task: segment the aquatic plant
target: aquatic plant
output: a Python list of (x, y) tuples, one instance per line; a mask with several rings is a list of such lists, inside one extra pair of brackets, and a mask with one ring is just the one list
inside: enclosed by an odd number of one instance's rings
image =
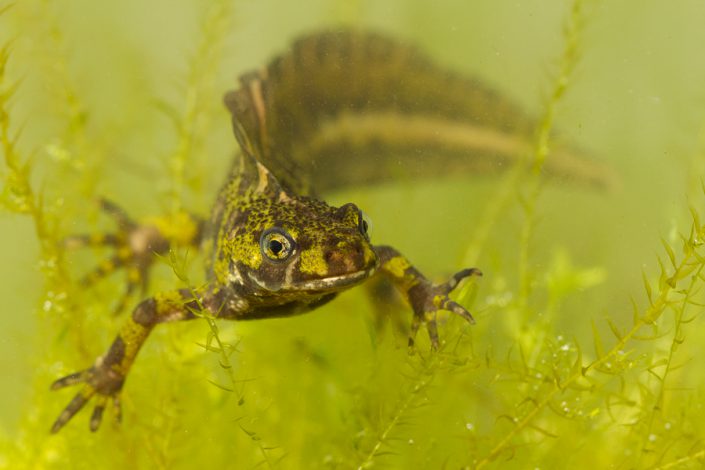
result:
[[(500, 4), (430, 8), (419, 2), (389, 2), (401, 14), (387, 15), (376, 2), (341, 2), (333, 8), (317, 5), (294, 9), (283, 2), (154, 3), (161, 14), (129, 2), (99, 14), (89, 1), (67, 5), (35, 0), (0, 5), (0, 164), (3, 252), (21, 251), (23, 263), (11, 265), (12, 273), (40, 271), (30, 292), (3, 289), (7, 317), (14, 317), (27, 334), (3, 346), (0, 368), (26, 372), (20, 387), (3, 389), (0, 468), (114, 467), (315, 468), (700, 468), (705, 460), (702, 357), (705, 253), (703, 166), (705, 147), (695, 134), (705, 115), (689, 102), (693, 88), (670, 73), (649, 78), (674, 94), (655, 97), (619, 76), (637, 77), (607, 53), (635, 34), (635, 43), (647, 41), (638, 25), (661, 25), (688, 47), (651, 42), (648, 55), (632, 45), (630, 60), (670, 60), (669, 70), (684, 71), (701, 84), (705, 65), (695, 53), (703, 7), (678, 7), (678, 32), (657, 5), (639, 6), (652, 17), (641, 21), (624, 7), (586, 0), (546, 7), (542, 1), (524, 11), (544, 11), (534, 22)], [(375, 221), (375, 240), (396, 240), (427, 272), (439, 274), (467, 265), (482, 266), (485, 279), (462, 290), (457, 299), (477, 314), (475, 327), (444, 316), (441, 348), (433, 353), (423, 338), (412, 356), (406, 352), (406, 307), (387, 305), (384, 319), (360, 289), (308, 316), (248, 323), (219, 322), (209, 317), (155, 331), (125, 387), (123, 423), (114, 423), (107, 412), (103, 429), (92, 435), (82, 415), (56, 436), (47, 431), (68, 396), (47, 390), (51, 381), (101, 354), (122, 319), (110, 315), (125, 284), (119, 274), (86, 290), (76, 280), (107, 255), (103, 252), (65, 253), (59, 241), (68, 234), (112, 230), (93, 202), (106, 195), (140, 217), (191, 210), (205, 214), (235, 145), (219, 98), (240, 72), (258, 66), (300, 31), (339, 21), (388, 29), (417, 40), (441, 60), (470, 71), (485, 63), (499, 90), (514, 92), (539, 118), (529, 158), (534, 171), (509, 170), (498, 177), (348, 191), (334, 199), (358, 201)], [(602, 192), (543, 180), (541, 169), (559, 140), (575, 140), (620, 172), (622, 188)], [(195, 289), (202, 280), (198, 255), (178, 251), (162, 259), (154, 274), (153, 290), (180, 285)], [(527, 58), (521, 50), (505, 62), (491, 62), (479, 49), (502, 43), (476, 18), (495, 18), (492, 28), (527, 27), (536, 53)], [(627, 86), (642, 98), (633, 114), (619, 108), (598, 86), (615, 82), (610, 92)], [(511, 51), (526, 39), (517, 32), (501, 51)], [(501, 69), (518, 61), (521, 83)], [(654, 122), (637, 118), (660, 107)], [(17, 298), (29, 294), (35, 315)]]

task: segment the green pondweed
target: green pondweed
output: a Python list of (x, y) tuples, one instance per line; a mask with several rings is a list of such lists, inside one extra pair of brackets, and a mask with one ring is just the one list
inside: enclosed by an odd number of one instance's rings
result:
[[(694, 149), (705, 118), (693, 102), (705, 65), (692, 46), (703, 42), (701, 5), (584, 1), (552, 5), (538, 1), (509, 6), (500, 3), (338, 2), (333, 6), (287, 2), (172, 2), (101, 4), (85, 1), (68, 4), (32, 0), (0, 5), (0, 170), (3, 244), (2, 296), (6, 301), (0, 369), (7, 379), (0, 396), (0, 468), (114, 467), (313, 468), (700, 468), (705, 460), (702, 355), (704, 226), (701, 220), (703, 149)], [(535, 171), (510, 170), (496, 177), (367, 188), (335, 197), (361, 203), (375, 222), (375, 240), (399, 243), (414, 262), (439, 279), (456, 268), (478, 265), (486, 276), (455, 297), (474, 313), (478, 324), (470, 326), (449, 315), (440, 317), (441, 348), (433, 353), (421, 337), (415, 355), (406, 354), (407, 308), (388, 305), (403, 320), (386, 327), (362, 289), (352, 290), (309, 316), (253, 322), (220, 322), (208, 316), (157, 330), (142, 351), (124, 391), (123, 423), (106, 422), (98, 434), (89, 433), (83, 417), (54, 437), (47, 430), (67, 397), (47, 390), (52, 380), (101, 354), (122, 320), (107, 313), (124, 288), (120, 275), (103, 281), (88, 293), (76, 284), (81, 274), (106, 256), (104, 252), (64, 253), (60, 240), (69, 234), (110, 230), (87, 201), (109, 196), (139, 217), (190, 210), (205, 216), (235, 147), (220, 98), (241, 72), (259, 66), (298, 35), (334, 23), (381, 29), (416, 42), (448, 67), (481, 73), (538, 115), (533, 147), (527, 155)], [(551, 159), (555, 140), (575, 140), (622, 173), (621, 187), (608, 194), (544, 180), (540, 168)], [(154, 269), (153, 291), (180, 285), (197, 291), (204, 282), (196, 254), (173, 253)], [(43, 282), (25, 289), (14, 279), (38, 271)], [(19, 307), (19, 297), (36, 304), (35, 315)]]

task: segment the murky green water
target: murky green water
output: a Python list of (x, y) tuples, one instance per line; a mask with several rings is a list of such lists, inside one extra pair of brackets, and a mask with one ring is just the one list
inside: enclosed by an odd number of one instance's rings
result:
[[(705, 209), (701, 180), (705, 174), (705, 60), (700, 45), (705, 43), (705, 4), (694, 1), (582, 2), (579, 59), (561, 101), (555, 102), (554, 126), (558, 141), (573, 144), (611, 167), (619, 182), (610, 192), (548, 180), (535, 196), (530, 177), (503, 191), (504, 176), (459, 177), (441, 181), (405, 182), (333, 194), (331, 203), (357, 202), (373, 220), (375, 241), (396, 245), (430, 276), (441, 279), (471, 260), (486, 273), (475, 292), (460, 297), (474, 310), (478, 325), (469, 328), (452, 318), (440, 328), (448, 343), (440, 355), (430, 355), (424, 338), (418, 355), (407, 356), (405, 335), (391, 326), (376, 330), (374, 306), (359, 288), (309, 316), (221, 326), (223, 339), (240, 345), (231, 357), (245, 404), (208, 381), (227, 382), (216, 355), (202, 351), (208, 328), (206, 324), (174, 325), (155, 333), (139, 358), (124, 393), (124, 422), (89, 435), (86, 411), (57, 436), (47, 434), (52, 421), (70, 398), (70, 392), (48, 392), (52, 379), (84, 366), (104, 350), (122, 320), (104, 314), (122, 286), (119, 275), (88, 293), (73, 287), (74, 300), (57, 299), (51, 279), (47, 295), (40, 250), (31, 217), (4, 211), (0, 221), (0, 291), (6, 311), (0, 318), (0, 433), (0, 465), (9, 468), (124, 467), (165, 468), (334, 467), (422, 468), (490, 466), (496, 468), (625, 467), (645, 468), (685, 459), (676, 468), (697, 468), (702, 459), (703, 337), (700, 280), (693, 280), (693, 301), (687, 309), (676, 291), (663, 297), (665, 308), (652, 329), (645, 326), (619, 344), (632, 327), (632, 296), (639, 316), (650, 313), (642, 278), (642, 269), (657, 301), (669, 284), (658, 285), (658, 255), (673, 275), (661, 238), (674, 248), (677, 264), (682, 257), (680, 233), (689, 234), (690, 208)], [(62, 234), (111, 228), (89, 201), (106, 195), (140, 217), (169, 210), (173, 189), (173, 161), (184, 156), (184, 206), (206, 214), (236, 146), (221, 99), (240, 73), (260, 66), (299, 34), (335, 24), (374, 28), (415, 43), (444, 67), (480, 77), (537, 117), (545, 114), (564, 55), (570, 2), (266, 2), (89, 2), (54, 3), (21, 1), (0, 16), (0, 42), (13, 41), (7, 80), (23, 79), (9, 105), (10, 130), (24, 129), (16, 153), (31, 164), (31, 182)], [(70, 256), (65, 266), (73, 279), (106, 254), (91, 251)], [(173, 274), (163, 265), (152, 287), (157, 290), (174, 286)], [(611, 356), (579, 378), (571, 366), (589, 365)], [(675, 291), (690, 287), (690, 274), (678, 282)], [(60, 311), (73, 303), (81, 311)], [(526, 201), (535, 208), (527, 219)], [(7, 188), (6, 165), (0, 174)], [(507, 200), (491, 212), (499, 197)]]

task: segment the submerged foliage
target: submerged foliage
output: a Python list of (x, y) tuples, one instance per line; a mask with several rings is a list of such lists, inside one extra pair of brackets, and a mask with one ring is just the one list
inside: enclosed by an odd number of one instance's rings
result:
[[(342, 2), (335, 9), (311, 6), (294, 11), (274, 0), (256, 7), (245, 2), (184, 3), (164, 17), (131, 1), (100, 15), (85, 1), (63, 9), (51, 2), (36, 0), (0, 6), (0, 201), (8, 239), (3, 248), (29, 253), (27, 264), (11, 266), (14, 273), (39, 267), (43, 283), (32, 287), (37, 315), (16, 311), (15, 292), (3, 291), (12, 314), (28, 333), (2, 350), (10, 370), (32, 370), (19, 390), (2, 390), (8, 404), (1, 417), (0, 468), (192, 468), (197, 465), (212, 468), (701, 468), (705, 462), (703, 330), (705, 267), (705, 192), (702, 187), (705, 149), (681, 144), (679, 157), (665, 162), (658, 151), (619, 160), (612, 152), (640, 153), (662, 127), (663, 140), (697, 141), (693, 124), (684, 132), (643, 122), (633, 124), (615, 108), (600, 108), (588, 79), (618, 81), (608, 57), (597, 61), (590, 53), (618, 47), (600, 42), (605, 31), (624, 33), (607, 19), (628, 13), (588, 0), (553, 7), (533, 27), (556, 30), (548, 40), (535, 39), (536, 81), (522, 90), (528, 97), (545, 90), (547, 99), (533, 107), (539, 117), (532, 153), (533, 172), (511, 170), (496, 178), (414, 186), (403, 184), (335, 196), (360, 203), (376, 222), (373, 237), (381, 242), (393, 240), (428, 272), (440, 275), (466, 264), (481, 266), (486, 276), (457, 297), (476, 314), (477, 325), (471, 327), (452, 317), (443, 318), (441, 350), (431, 352), (427, 341), (420, 341), (415, 354), (407, 355), (405, 326), (410, 316), (405, 306), (374, 306), (358, 288), (309, 316), (247, 323), (225, 323), (204, 315), (190, 323), (158, 328), (145, 346), (124, 389), (124, 419), (92, 434), (81, 414), (56, 436), (48, 428), (71, 393), (48, 392), (50, 381), (91, 361), (106, 348), (123, 318), (108, 315), (125, 285), (119, 274), (87, 290), (75, 281), (107, 253), (64, 253), (59, 240), (68, 234), (111, 230), (89, 201), (107, 195), (138, 215), (177, 214), (185, 208), (205, 213), (236, 146), (219, 100), (239, 72), (259, 65), (300, 31), (341, 21), (396, 30), (440, 51), (459, 41), (446, 23), (479, 17), (460, 37), (468, 41), (483, 37), (481, 18), (511, 14), (498, 5), (427, 10), (421, 2), (391, 3), (406, 14), (389, 16), (364, 2)], [(546, 182), (540, 172), (556, 140), (567, 134), (624, 171), (623, 189), (610, 194)], [(152, 291), (179, 285), (195, 289), (202, 280), (197, 254), (172, 253), (157, 270)], [(621, 132), (581, 131), (602, 118)], [(695, 66), (689, 50), (683, 58), (691, 73), (705, 78), (705, 62)], [(459, 69), (480, 48), (469, 42), (470, 51), (455, 51)], [(155, 12), (176, 8), (171, 2), (154, 3)], [(682, 122), (705, 120), (695, 109)], [(14, 230), (25, 235), (19, 243), (8, 238)], [(133, 32), (122, 23), (140, 18)], [(83, 14), (97, 23), (80, 23)], [(705, 12), (693, 6), (692, 17)]]

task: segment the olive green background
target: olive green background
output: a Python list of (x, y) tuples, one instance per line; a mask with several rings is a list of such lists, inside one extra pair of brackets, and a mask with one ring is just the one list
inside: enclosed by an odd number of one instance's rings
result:
[[(689, 230), (689, 207), (705, 208), (701, 184), (705, 172), (705, 4), (700, 0), (586, 1), (579, 63), (557, 112), (555, 126), (562, 140), (572, 142), (612, 167), (620, 184), (610, 192), (552, 181), (538, 198), (530, 255), (538, 301), (551, 294), (544, 288), (551, 274), (579, 277), (561, 300), (551, 331), (591, 349), (593, 321), (609, 337), (603, 318), (628, 326), (631, 316), (631, 296), (643, 306), (642, 270), (654, 278), (663, 238), (678, 247), (678, 233)], [(0, 17), (0, 41), (15, 40), (10, 75), (23, 80), (11, 105), (12, 126), (24, 126), (19, 150), (31, 160), (33, 185), (54, 206), (61, 199), (60, 233), (108, 230), (111, 223), (97, 214), (90, 197), (109, 196), (140, 218), (168, 208), (169, 165), (180, 138), (162, 109), (165, 102), (179, 114), (186, 109), (190, 64), (198, 64), (205, 16), (213, 3), (194, 1), (50, 2), (32, 1), (18, 3)], [(564, 49), (564, 28), (571, 4), (561, 1), (414, 1), (296, 2), (290, 1), (233, 2), (231, 20), (212, 69), (203, 72), (206, 121), (195, 153), (188, 156), (185, 207), (206, 214), (236, 146), (220, 98), (241, 72), (260, 66), (302, 32), (344, 25), (375, 28), (416, 43), (443, 66), (480, 77), (536, 115), (542, 114)], [(269, 445), (283, 445), (283, 460), (269, 464), (293, 469), (299, 465), (348, 467), (327, 443), (287, 441), (266, 436), (290, 424), (301, 440), (355, 441), (359, 436), (326, 429), (324, 416), (355, 414), (373, 394), (355, 394), (372, 368), (390, 373), (406, 359), (405, 338), (388, 327), (380, 347), (373, 325), (373, 307), (360, 288), (311, 315), (292, 319), (220, 325), (227, 339), (239, 338), (243, 353), (232, 361), (278, 391), (252, 398), (258, 408), (277, 415), (258, 428)], [(41, 309), (44, 298), (35, 233), (29, 218), (4, 211), (0, 216), (0, 378), (0, 432), (8, 450), (21, 441), (15, 453), (0, 457), (0, 465), (10, 467), (32, 438), (39, 449), (53, 418), (70, 398), (70, 392), (47, 392), (51, 377), (88, 365), (60, 332), (47, 331)], [(173, 409), (177, 420), (195, 407), (227, 401), (206, 380), (219, 373), (217, 359), (194, 344), (205, 340), (206, 325), (178, 325), (151, 338), (126, 388), (126, 416), (121, 428), (88, 435), (86, 411), (76, 418), (49, 447), (61, 456), (118, 446), (140, 466), (192, 468), (196, 464), (235, 465), (226, 452), (232, 438), (244, 436), (234, 417), (210, 423), (213, 415), (192, 417), (181, 438), (201, 451), (162, 449), (175, 460), (164, 460), (129, 449), (131, 428), (139, 435), (163, 432), (155, 410)], [(478, 219), (495, 196), (499, 178), (484, 175), (417, 184), (406, 182), (332, 196), (332, 203), (357, 202), (372, 219), (374, 240), (396, 246), (430, 276), (439, 279), (461, 268)], [(473, 303), (483, 337), (474, 337), (474, 355), (503, 357), (513, 348), (501, 300), (516, 297), (522, 207), (518, 196), (495, 222), (476, 264), (485, 272)], [(490, 436), (494, 420), (429, 413), (411, 420), (411, 428), (447, 431), (430, 435), (436, 448), (452, 440), (449, 465), (470, 465), (475, 436)], [(705, 338), (702, 313), (694, 309), (678, 362), (686, 364), (671, 386), (688, 391), (672, 398), (692, 404), (691, 414), (705, 418), (701, 405)], [(91, 294), (81, 294), (87, 311), (75, 313), (77, 323), (99, 328), (88, 347), (90, 354), (101, 354), (119, 325), (119, 319), (94, 320), (121, 289), (118, 275)], [(556, 466), (560, 449), (534, 453), (518, 446), (511, 468)], [(67, 89), (73, 90), (87, 121), (80, 141), (67, 126)], [(69, 269), (76, 278), (105, 253), (89, 251), (69, 257)], [(581, 454), (605, 441), (576, 423)], [(407, 438), (387, 449), (396, 453), (378, 467), (403, 465)], [(482, 408), (482, 393), (496, 393), (489, 384), (469, 391), (467, 399)], [(154, 289), (175, 285), (167, 267), (162, 266)], [(77, 150), (66, 162), (56, 155), (64, 141)], [(63, 460), (50, 452), (32, 465), (59, 465)], [(247, 469), (262, 459), (256, 450), (238, 460)], [(302, 407), (294, 412), (277, 399), (281, 393)], [(432, 396), (445, 410), (453, 407), (443, 392)], [(512, 411), (495, 407), (483, 411), (496, 419)], [(653, 351), (663, 351), (669, 344), (655, 341)], [(391, 405), (382, 403), (378, 405), (382, 417)], [(476, 380), (491, 380), (491, 368)], [(461, 401), (460, 387), (450, 396)], [(621, 462), (611, 451), (608, 462)], [(311, 389), (322, 395), (301, 396)], [(192, 265), (195, 281), (202, 274)], [(380, 385), (381, 393), (396, 394)]]

